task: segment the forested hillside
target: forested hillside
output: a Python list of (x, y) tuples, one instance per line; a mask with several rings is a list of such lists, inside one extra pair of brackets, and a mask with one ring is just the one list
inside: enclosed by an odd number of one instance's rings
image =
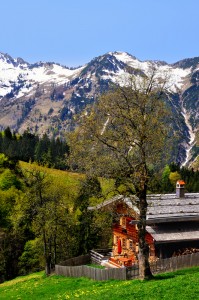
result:
[[(27, 132), (21, 135), (11, 133), (7, 128), (0, 136), (1, 145), (0, 165), (0, 281), (8, 280), (18, 275), (39, 270), (54, 264), (69, 257), (87, 253), (90, 249), (98, 247), (106, 247), (111, 245), (111, 217), (107, 214), (100, 214), (86, 210), (88, 206), (98, 203), (118, 193), (127, 194), (132, 193), (132, 187), (129, 191), (129, 185), (119, 177), (114, 180), (110, 179), (89, 177), (77, 173), (73, 173), (40, 166), (37, 164), (60, 168), (69, 168), (66, 161), (70, 152), (67, 144), (58, 140), (50, 140), (46, 137), (40, 138)], [(187, 182), (186, 188), (188, 192), (199, 192), (199, 171), (180, 167), (174, 163), (167, 166), (161, 171), (152, 175), (149, 184), (149, 192), (156, 193), (174, 192), (176, 180), (183, 179)], [(36, 161), (36, 163), (19, 162), (19, 158), (25, 161)]]
[(36, 162), (41, 165), (45, 165), (51, 167), (59, 169), (63, 169), (63, 170), (68, 168), (67, 163), (67, 157), (69, 154), (69, 147), (66, 142), (58, 138), (54, 138), (50, 139), (45, 133), (41, 138), (27, 130), (21, 135), (12, 133), (8, 126), (3, 132), (0, 132), (0, 153), (3, 153), (13, 160), (18, 161), (16, 160), (21, 160), (27, 162), (31, 161), (32, 162)]
[(97, 245), (102, 246), (109, 243), (110, 235), (107, 230), (110, 230), (110, 217), (103, 216), (87, 211), (88, 203), (98, 203), (95, 201), (102, 201), (110, 186), (104, 182), (103, 194), (101, 190), (101, 185), (97, 179), (91, 178), (87, 178), (83, 175), (41, 167), (37, 165), (24, 163), (13, 160), (3, 154), (0, 154), (0, 266), (0, 281), (8, 280), (16, 276), (46, 268), (46, 271), (56, 263), (69, 257), (87, 253), (89, 250)]

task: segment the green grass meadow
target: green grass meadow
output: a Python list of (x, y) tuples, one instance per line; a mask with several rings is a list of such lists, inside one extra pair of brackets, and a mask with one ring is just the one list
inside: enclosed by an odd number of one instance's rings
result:
[(13, 280), (0, 284), (0, 300), (8, 300), (13, 299), (17, 300), (60, 299), (66, 299), (105, 300), (157, 300), (161, 299), (178, 300), (195, 300), (199, 299), (199, 267), (196, 268), (193, 268), (155, 276), (155, 280), (147, 281), (132, 280), (126, 281), (111, 280), (107, 281), (96, 281), (85, 278), (68, 278), (61, 276), (51, 275), (50, 277), (46, 277), (43, 272), (35, 273), (27, 276), (19, 277)]
[[(85, 179), (85, 175), (77, 173), (49, 168), (42, 166), (38, 166), (37, 164), (33, 163), (33, 164), (20, 161), (19, 165), (22, 169), (23, 170), (37, 170), (43, 172), (47, 174), (49, 179), (51, 179), (56, 186), (57, 183), (68, 190), (69, 197), (74, 198), (78, 193), (80, 185), (80, 182)], [(102, 194), (103, 194), (105, 198), (110, 198), (115, 194), (113, 193), (114, 187), (114, 183), (115, 181), (113, 179), (99, 178), (102, 190)], [(102, 201), (102, 199), (98, 200), (97, 199), (93, 199), (93, 203), (90, 204), (94, 205), (97, 204)]]

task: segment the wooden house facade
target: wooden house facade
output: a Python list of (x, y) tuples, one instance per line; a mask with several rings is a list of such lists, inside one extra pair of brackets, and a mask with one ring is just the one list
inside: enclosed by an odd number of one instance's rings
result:
[[(167, 258), (183, 252), (185, 248), (195, 251), (199, 251), (199, 193), (184, 193), (184, 181), (178, 181), (176, 185), (176, 194), (165, 194), (147, 195), (147, 201), (148, 205), (146, 223), (146, 242), (148, 243), (149, 249), (150, 260), (154, 260), (158, 258)], [(134, 197), (130, 199), (121, 195), (113, 198), (97, 206), (98, 209), (105, 208), (113, 211), (116, 217), (113, 226), (113, 244), (111, 261), (123, 265), (130, 265), (137, 261), (139, 252), (138, 241), (138, 232), (137, 225), (139, 218), (139, 212), (136, 205), (137, 199)]]

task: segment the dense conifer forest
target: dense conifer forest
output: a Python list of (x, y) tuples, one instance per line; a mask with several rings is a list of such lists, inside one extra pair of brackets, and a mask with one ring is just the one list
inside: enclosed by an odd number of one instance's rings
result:
[(54, 138), (50, 139), (45, 133), (40, 139), (38, 136), (31, 133), (27, 130), (21, 135), (14, 133), (13, 134), (8, 126), (4, 131), (0, 133), (0, 153), (3, 153), (10, 158), (15, 161), (20, 160), (27, 162), (36, 162), (41, 165), (46, 165), (46, 166), (64, 170), (68, 168), (66, 162), (66, 158), (69, 153), (69, 147), (66, 142), (58, 138), (54, 139)]

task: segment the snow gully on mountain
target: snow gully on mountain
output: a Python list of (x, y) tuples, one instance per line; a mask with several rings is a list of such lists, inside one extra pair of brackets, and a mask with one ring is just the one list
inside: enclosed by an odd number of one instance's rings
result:
[(193, 131), (192, 126), (189, 121), (189, 114), (188, 114), (186, 109), (182, 100), (181, 101), (182, 115), (183, 115), (185, 122), (186, 126), (187, 125), (189, 136), (189, 141), (187, 146), (186, 147), (186, 157), (183, 163), (182, 162), (182, 166), (186, 166), (188, 165), (191, 158), (191, 151), (194, 146), (196, 142), (195, 140), (196, 136), (194, 130)]

